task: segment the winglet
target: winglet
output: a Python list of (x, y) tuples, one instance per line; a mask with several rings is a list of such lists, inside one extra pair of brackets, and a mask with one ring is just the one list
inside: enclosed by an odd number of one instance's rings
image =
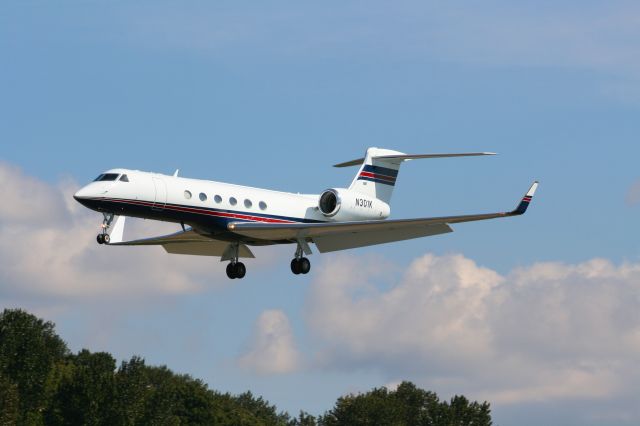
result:
[(521, 215), (525, 213), (536, 191), (539, 184), (538, 180), (534, 182), (519, 204), (514, 211), (511, 212), (511, 215)]

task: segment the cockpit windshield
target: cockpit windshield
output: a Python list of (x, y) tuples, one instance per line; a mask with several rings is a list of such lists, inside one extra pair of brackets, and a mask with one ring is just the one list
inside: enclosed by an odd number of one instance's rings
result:
[(94, 181), (114, 181), (118, 178), (119, 174), (115, 173), (105, 173), (107, 174), (102, 174), (97, 177)]

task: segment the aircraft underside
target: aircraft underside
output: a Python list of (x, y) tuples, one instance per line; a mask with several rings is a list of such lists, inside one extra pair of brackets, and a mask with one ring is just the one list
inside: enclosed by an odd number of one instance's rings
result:
[[(254, 257), (250, 250), (245, 246), (262, 246), (286, 244), (298, 244), (294, 258), (291, 262), (291, 269), (294, 274), (307, 274), (311, 267), (309, 259), (304, 256), (305, 248), (298, 241), (285, 239), (277, 240), (270, 240), (251, 238), (228, 231), (228, 224), (240, 221), (255, 221), (240, 213), (215, 209), (192, 209), (179, 205), (164, 204), (160, 205), (154, 202), (135, 200), (97, 198), (87, 199), (78, 200), (87, 207), (103, 214), (102, 232), (95, 238), (99, 244), (111, 244), (111, 238), (109, 233), (113, 220), (118, 216), (123, 216), (163, 221), (181, 224), (184, 232), (187, 226), (194, 232), (206, 239), (207, 248), (215, 250), (211, 253), (219, 254), (222, 260), (231, 260), (226, 269), (227, 276), (232, 279), (245, 277), (246, 267), (239, 259), (243, 257)], [(175, 254), (189, 254), (198, 255), (204, 252), (174, 249), (170, 248), (166, 251)], [(223, 243), (224, 249), (216, 251), (215, 242)], [(291, 218), (278, 217), (274, 220), (292, 222)], [(300, 219), (298, 223), (306, 223)], [(260, 219), (265, 220), (264, 214)]]

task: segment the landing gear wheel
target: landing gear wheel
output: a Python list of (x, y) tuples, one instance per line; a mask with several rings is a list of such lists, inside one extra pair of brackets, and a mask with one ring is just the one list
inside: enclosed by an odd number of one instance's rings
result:
[(310, 262), (306, 257), (302, 257), (304, 258), (299, 259), (299, 263), (300, 273), (305, 274), (307, 274), (310, 270), (311, 267)]
[(110, 238), (109, 234), (104, 234), (103, 236), (103, 240), (105, 244), (109, 244), (110, 240)]
[(294, 258), (291, 262), (291, 271), (295, 274), (297, 275), (301, 273), (300, 264), (299, 259)]
[(293, 273), (297, 275), (300, 274), (307, 274), (310, 270), (310, 266), (311, 268), (310, 262), (307, 258), (303, 257), (301, 258), (294, 258), (291, 262), (291, 269)]
[(104, 239), (104, 234), (98, 234), (96, 238), (98, 244), (104, 244), (105, 240)]
[(246, 268), (244, 264), (240, 262), (237, 262), (235, 265), (235, 274), (236, 278), (241, 279), (246, 275)]
[(227, 276), (231, 279), (242, 279), (246, 274), (246, 268), (244, 264), (240, 262), (232, 262), (227, 265), (226, 270)]
[(233, 263), (229, 263), (226, 268), (226, 273), (229, 279), (234, 279), (236, 278), (235, 269), (235, 264)]

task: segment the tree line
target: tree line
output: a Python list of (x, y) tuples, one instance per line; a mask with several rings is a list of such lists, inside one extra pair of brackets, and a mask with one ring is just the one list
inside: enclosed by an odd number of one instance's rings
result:
[(54, 325), (20, 309), (5, 309), (0, 315), (0, 426), (17, 425), (222, 425), (245, 426), (303, 426), (412, 425), (483, 426), (492, 424), (489, 403), (470, 402), (462, 395), (442, 402), (435, 393), (421, 389), (409, 382), (403, 382), (394, 391), (381, 386), (365, 393), (340, 397), (331, 409), (317, 416), (302, 411), (294, 417), (248, 391), (238, 395), (212, 390), (201, 380), (173, 372), (165, 366), (148, 366), (142, 358), (136, 356), (118, 365), (113, 356), (105, 352), (94, 352), (84, 349), (74, 354), (55, 332)]

